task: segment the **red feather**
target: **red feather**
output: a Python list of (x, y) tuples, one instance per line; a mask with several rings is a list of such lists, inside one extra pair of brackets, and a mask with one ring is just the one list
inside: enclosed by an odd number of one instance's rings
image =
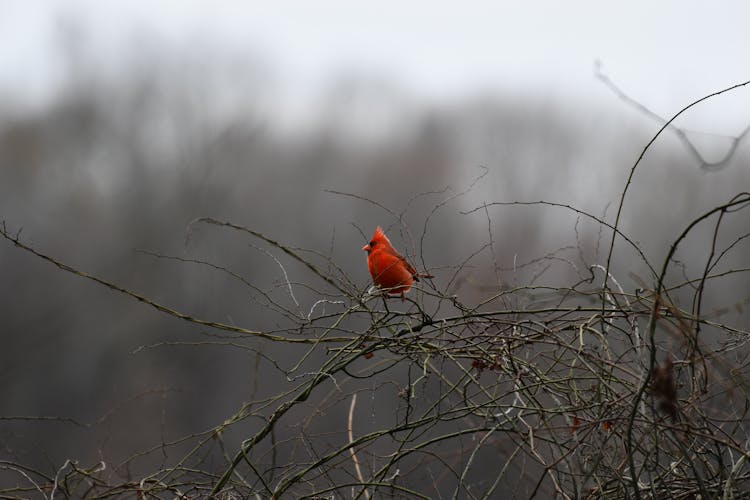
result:
[(387, 290), (390, 295), (404, 295), (411, 287), (413, 282), (423, 278), (433, 278), (428, 274), (419, 274), (407, 260), (396, 251), (382, 229), (378, 225), (371, 240), (363, 249), (368, 254), (367, 259), (368, 267), (374, 283), (378, 286)]

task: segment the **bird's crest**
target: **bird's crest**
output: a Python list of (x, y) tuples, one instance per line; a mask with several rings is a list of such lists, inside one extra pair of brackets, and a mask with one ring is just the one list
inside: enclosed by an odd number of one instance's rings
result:
[(380, 226), (377, 226), (373, 236), (373, 240), (378, 241), (384, 241), (390, 245), (392, 246), (390, 241)]

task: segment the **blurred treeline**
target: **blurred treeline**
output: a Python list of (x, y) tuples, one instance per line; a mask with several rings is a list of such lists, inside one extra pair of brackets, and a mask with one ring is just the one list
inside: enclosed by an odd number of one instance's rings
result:
[[(251, 328), (281, 328), (279, 315), (250, 300), (248, 289), (221, 273), (196, 264), (162, 259), (136, 251), (207, 260), (232, 270), (288, 306), (293, 305), (278, 264), (246, 237), (203, 226), (186, 229), (196, 217), (209, 216), (247, 226), (291, 246), (314, 250), (332, 258), (363, 291), (369, 283), (361, 247), (377, 223), (389, 229), (395, 245), (436, 274), (438, 287), (453, 269), (492, 239), (493, 244), (471, 260), (454, 292), (468, 304), (497, 287), (534, 280), (557, 286), (577, 280), (576, 272), (586, 276), (585, 265), (604, 264), (611, 233), (565, 210), (548, 207), (493, 207), (468, 215), (459, 213), (491, 201), (551, 201), (574, 205), (612, 222), (628, 170), (658, 126), (612, 96), (602, 89), (596, 99), (528, 93), (469, 96), (449, 102), (424, 102), (388, 86), (343, 76), (305, 113), (306, 127), (281, 126), (278, 114), (285, 104), (263, 64), (206, 52), (188, 55), (166, 48), (127, 58), (117, 73), (98, 74), (95, 60), (70, 56), (69, 73), (48, 105), (19, 113), (11, 102), (1, 103), (0, 128), (0, 219), (24, 241), (74, 267), (109, 280), (191, 315)], [(70, 457), (89, 463), (103, 459), (116, 462), (151, 446), (217, 425), (248, 399), (281, 390), (258, 377), (258, 358), (249, 352), (210, 345), (174, 345), (139, 349), (163, 342), (207, 342), (211, 332), (163, 315), (131, 299), (62, 272), (4, 242), (0, 246), (0, 333), (0, 416), (68, 416), (87, 427), (62, 421), (34, 422), (13, 420), (0, 422), (2, 456), (53, 469)], [(707, 174), (669, 132), (655, 146), (636, 175), (624, 209), (622, 227), (657, 266), (673, 240), (690, 220), (750, 185), (746, 144), (722, 171)], [(633, 276), (647, 277), (631, 250), (617, 245), (613, 273), (628, 292), (641, 285)], [(707, 295), (705, 308), (732, 305), (750, 294), (748, 281), (733, 277)], [(700, 231), (679, 255), (688, 276), (700, 276), (709, 242)], [(270, 249), (284, 265), (304, 310), (316, 299), (304, 286), (304, 269)], [(436, 210), (425, 228), (425, 219), (437, 204), (464, 190), (484, 171), (488, 172), (470, 191)], [(266, 355), (284, 364), (287, 346), (258, 345)], [(354, 193), (403, 214), (402, 221), (370, 202), (326, 191)], [(734, 219), (726, 225), (727, 238), (749, 226)], [(553, 251), (561, 260), (522, 266)], [(740, 266), (745, 254), (728, 254), (725, 267)], [(732, 313), (739, 327), (749, 323), (740, 309)]]

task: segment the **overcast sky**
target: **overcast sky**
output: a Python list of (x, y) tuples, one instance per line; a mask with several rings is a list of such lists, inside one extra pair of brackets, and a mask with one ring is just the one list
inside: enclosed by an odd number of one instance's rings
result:
[[(423, 100), (455, 99), (481, 92), (526, 91), (557, 95), (568, 93), (585, 97), (602, 87), (592, 77), (595, 59), (603, 62), (605, 71), (630, 93), (660, 114), (669, 115), (694, 98), (750, 78), (750, 3), (741, 1), (721, 2), (682, 1), (578, 2), (543, 1), (509, 2), (362, 1), (340, 0), (249, 2), (242, 1), (140, 0), (105, 1), (87, 0), (0, 0), (0, 91), (27, 104), (50, 94), (60, 74), (59, 19), (74, 19), (85, 28), (94, 51), (114, 66), (145, 34), (183, 51), (198, 47), (258, 56), (268, 63), (286, 93), (299, 99), (326, 86), (345, 73), (381, 79)], [(718, 128), (712, 132), (731, 134), (746, 124), (750, 102), (750, 88), (739, 95), (695, 112), (686, 126), (715, 122)]]

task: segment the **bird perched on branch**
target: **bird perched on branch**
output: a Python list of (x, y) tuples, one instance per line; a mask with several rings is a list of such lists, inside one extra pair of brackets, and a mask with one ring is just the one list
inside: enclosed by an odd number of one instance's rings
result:
[(405, 293), (409, 291), (414, 281), (419, 281), (419, 278), (434, 278), (430, 274), (418, 273), (412, 265), (401, 255), (394, 248), (382, 229), (378, 225), (370, 242), (364, 246), (363, 250), (367, 252), (367, 258), (368, 268), (374, 283), (385, 290), (388, 294), (399, 295), (403, 298)]

